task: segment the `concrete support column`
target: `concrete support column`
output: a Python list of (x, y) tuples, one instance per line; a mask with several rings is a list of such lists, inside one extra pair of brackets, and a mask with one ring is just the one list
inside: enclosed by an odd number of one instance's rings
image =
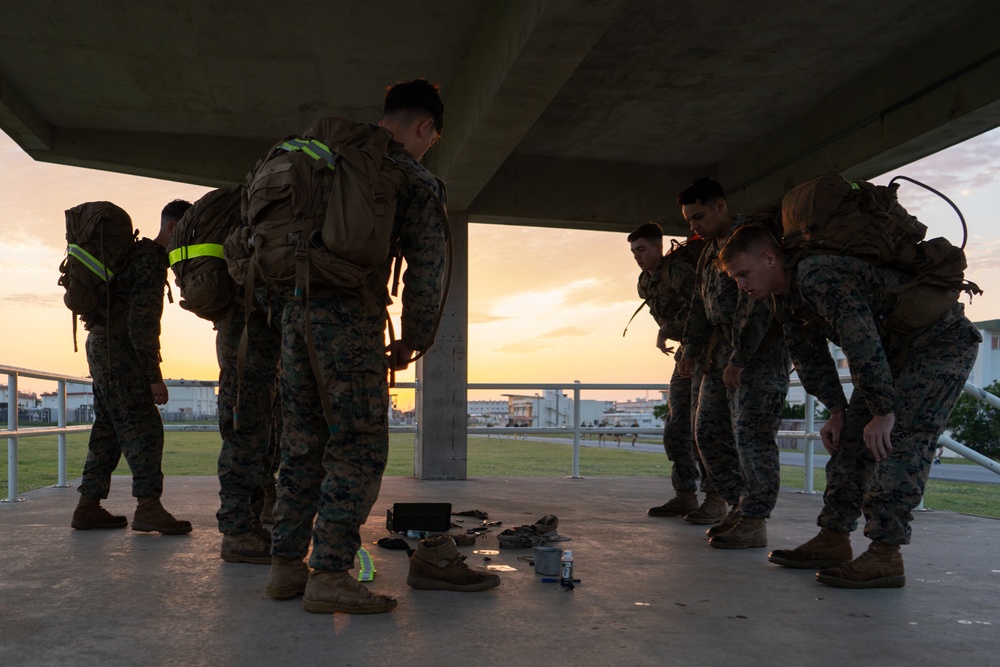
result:
[(450, 289), (433, 348), (416, 363), (416, 405), (417, 433), (414, 451), (414, 476), (419, 479), (463, 480), (467, 478), (467, 388), (468, 289), (468, 214), (464, 212), (450, 212), (453, 250), (453, 264)]

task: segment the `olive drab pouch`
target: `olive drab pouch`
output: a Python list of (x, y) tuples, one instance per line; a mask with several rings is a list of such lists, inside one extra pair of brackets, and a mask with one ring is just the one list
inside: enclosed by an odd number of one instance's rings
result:
[(204, 195), (189, 208), (177, 223), (167, 248), (170, 265), (181, 294), (180, 306), (201, 318), (214, 322), (220, 321), (229, 311), (234, 298), (235, 284), (229, 272), (222, 244), (231, 232), (239, 227), (242, 217), (243, 185), (232, 188), (214, 190)]
[(908, 274), (912, 279), (887, 294), (890, 303), (886, 316), (886, 329), (896, 334), (905, 335), (936, 322), (950, 310), (964, 291), (970, 296), (983, 293), (976, 284), (965, 280), (966, 259), (964, 251), (965, 239), (960, 247), (941, 237), (925, 240), (927, 227), (898, 203), (898, 180), (905, 180), (925, 188), (945, 200), (957, 213), (965, 230), (965, 220), (958, 208), (943, 194), (915, 180), (902, 176), (894, 177), (886, 187), (862, 181), (850, 181), (835, 175), (817, 177), (789, 191), (782, 201), (783, 249), (787, 255), (786, 268), (791, 269), (799, 259), (816, 254), (839, 254), (857, 257), (877, 266), (887, 266)]
[(77, 350), (76, 334), (78, 317), (87, 330), (109, 329), (117, 313), (125, 305), (114, 303), (111, 286), (117, 274), (124, 269), (136, 244), (137, 231), (133, 229), (131, 218), (124, 210), (112, 203), (100, 201), (81, 204), (65, 211), (66, 223), (67, 254), (60, 266), (58, 284), (65, 288), (64, 303), (73, 312), (73, 330), (74, 350)]

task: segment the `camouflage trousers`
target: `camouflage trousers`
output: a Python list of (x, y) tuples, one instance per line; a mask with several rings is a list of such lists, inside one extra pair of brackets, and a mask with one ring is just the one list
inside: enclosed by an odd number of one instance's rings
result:
[(88, 364), (93, 381), (95, 420), (91, 432), (79, 492), (85, 496), (101, 499), (108, 498), (112, 474), (123, 455), (132, 473), (132, 493), (134, 497), (161, 497), (163, 487), (163, 475), (161, 467), (164, 440), (162, 420), (153, 399), (150, 381), (141, 370), (128, 336), (110, 335), (110, 349), (107, 335), (90, 333), (86, 343)]
[(216, 515), (220, 532), (235, 535), (249, 533), (258, 517), (253, 507), (263, 501), (262, 485), (267, 481), (275, 455), (271, 431), (278, 359), (280, 352), (280, 333), (267, 322), (266, 314), (255, 308), (246, 320), (247, 342), (241, 385), (239, 370), (239, 346), (244, 327), (244, 307), (240, 302), (228, 317), (217, 323), (216, 349), (220, 369), (218, 407), (222, 445), (218, 461), (221, 505)]
[(676, 364), (670, 381), (668, 399), (670, 411), (664, 425), (663, 442), (668, 459), (672, 462), (671, 482), (675, 491), (696, 491), (698, 487), (698, 479), (702, 479), (701, 490), (708, 493), (713, 491), (696, 448), (692, 427), (692, 379), (682, 377)]
[(739, 389), (730, 390), (725, 387), (721, 370), (716, 367), (704, 372), (699, 390), (695, 420), (696, 442), (712, 485), (731, 506), (739, 506), (743, 514), (752, 518), (768, 518), (775, 505), (780, 485), (779, 455), (776, 438), (789, 381), (786, 368), (773, 369), (748, 367), (742, 372)]
[[(863, 429), (872, 417), (859, 392), (854, 392), (847, 409), (839, 446), (826, 466), (827, 488), (824, 494), (824, 507), (817, 521), (818, 526), (842, 532), (854, 530), (863, 512), (866, 522), (863, 534), (871, 540), (900, 545), (910, 543), (912, 510), (921, 502), (938, 438), (943, 431), (975, 362), (980, 337), (974, 325), (963, 317), (942, 332), (922, 336), (913, 341), (900, 368), (894, 375), (894, 396), (895, 423), (891, 436), (892, 451), (886, 459), (876, 463), (863, 441)], [(890, 361), (901, 359), (899, 355), (890, 355)]]
[[(292, 301), (283, 313), (280, 382), (283, 425), (272, 550), (274, 555), (292, 558), (304, 558), (312, 542), (311, 568), (345, 572), (353, 566), (355, 555), (361, 544), (360, 531), (378, 495), (388, 453), (388, 385), (385, 371), (339, 369), (337, 349), (343, 349), (350, 329), (317, 304), (310, 304), (311, 329), (320, 377), (316, 377), (309, 356), (304, 305)], [(327, 395), (333, 411), (332, 425), (325, 420), (320, 391)]]

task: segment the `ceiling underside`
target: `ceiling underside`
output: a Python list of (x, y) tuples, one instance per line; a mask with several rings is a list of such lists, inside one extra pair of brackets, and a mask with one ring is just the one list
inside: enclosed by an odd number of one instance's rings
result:
[(675, 234), (685, 231), (676, 206), (676, 194), (698, 176), (710, 175), (724, 183), (734, 210), (749, 211), (779, 198), (789, 188), (822, 172), (872, 177), (1000, 125), (1000, 2), (887, 0), (875, 3), (817, 0), (812, 3), (663, 0), (455, 0), (275, 3), (252, 0), (239, 4), (193, 0), (70, 3), (54, 0), (6, 0), (0, 7), (0, 127), (35, 159), (209, 185), (235, 184), (276, 139), (300, 132), (318, 116), (337, 115), (376, 123), (386, 85), (422, 75), (439, 84), (446, 103), (445, 134), (426, 162), (449, 186), (449, 206), (480, 222), (623, 231), (653, 219)]

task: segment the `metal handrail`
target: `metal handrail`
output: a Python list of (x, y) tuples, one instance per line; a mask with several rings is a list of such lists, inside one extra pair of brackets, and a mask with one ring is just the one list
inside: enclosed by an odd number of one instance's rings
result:
[[(6, 431), (0, 429), (0, 437), (6, 435), (8, 442), (8, 497), (0, 502), (16, 502), (24, 499), (17, 498), (18, 470), (18, 438), (57, 434), (58, 438), (58, 487), (67, 487), (66, 472), (66, 433), (90, 430), (90, 425), (66, 426), (66, 383), (93, 384), (91, 379), (1, 365), (0, 374), (8, 375), (8, 394), (13, 397), (14, 410), (8, 409), (8, 426)], [(515, 433), (519, 434), (546, 433), (573, 434), (572, 478), (580, 478), (579, 467), (581, 435), (594, 433), (615, 434), (621, 433), (660, 434), (663, 430), (638, 427), (580, 427), (580, 397), (583, 390), (663, 390), (669, 385), (657, 384), (582, 383), (575, 381), (571, 383), (467, 383), (467, 390), (573, 390), (574, 413), (572, 427), (468, 427), (468, 433)], [(58, 426), (18, 428), (17, 419), (17, 377), (58, 381)], [(814, 493), (814, 448), (821, 435), (813, 429), (815, 398), (807, 393), (805, 403), (805, 421), (803, 431), (782, 431), (777, 434), (781, 437), (805, 440), (805, 460), (804, 493)], [(937, 443), (1000, 475), (1000, 464), (976, 452), (946, 436), (941, 436)], [(964, 392), (1000, 410), (1000, 398), (967, 382)], [(396, 382), (396, 388), (419, 390), (419, 382)], [(415, 431), (419, 429), (417, 425), (412, 427), (392, 427), (393, 431)], [(796, 379), (790, 384), (801, 387), (801, 382)], [(842, 378), (842, 382), (848, 382), (850, 378)]]

